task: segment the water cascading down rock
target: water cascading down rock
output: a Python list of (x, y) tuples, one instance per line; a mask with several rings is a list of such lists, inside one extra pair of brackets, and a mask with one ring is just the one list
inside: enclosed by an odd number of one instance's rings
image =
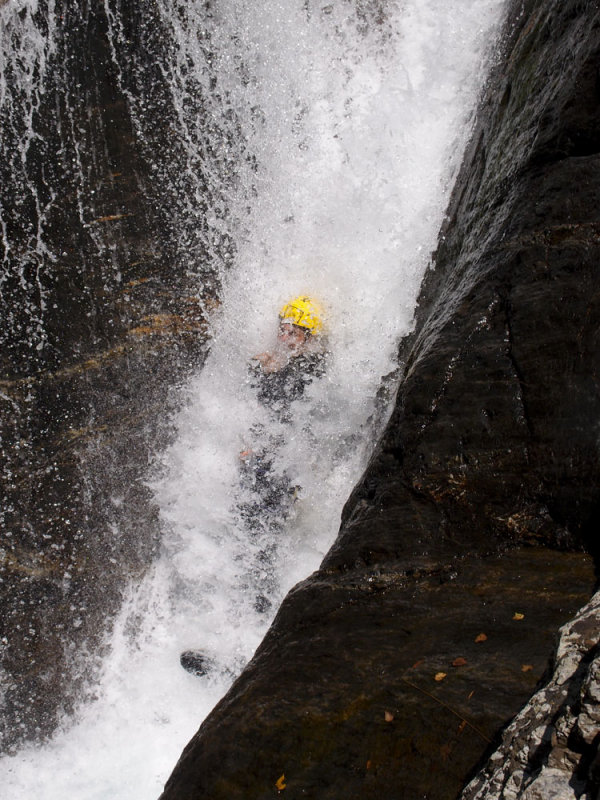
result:
[[(167, 203), (152, 155), (156, 148), (165, 154), (172, 137), (155, 113), (150, 141), (134, 126), (131, 104), (148, 90), (168, 120), (168, 96), (157, 74), (161, 44), (160, 28), (148, 7), (115, 4), (113, 21), (126, 31), (120, 42), (110, 41), (107, 4), (81, 5), (71, 0), (57, 2), (3, 6), (0, 182), (1, 256), (0, 337), (0, 473), (2, 477), (0, 569), (0, 688), (3, 694), (0, 746), (10, 749), (27, 737), (49, 735), (63, 711), (73, 709), (97, 665), (99, 644), (128, 580), (144, 572), (158, 541), (157, 514), (144, 481), (150, 452), (168, 439), (167, 418), (176, 383), (203, 359), (206, 341), (203, 303), (215, 294), (208, 275), (194, 274), (193, 263), (204, 263), (177, 209)], [(119, 70), (119, 56), (130, 66), (126, 87)], [(177, 237), (186, 239), (185, 264), (178, 253)], [(198, 203), (194, 229), (201, 230), (202, 209)]]
[[(597, 278), (600, 253), (600, 107), (599, 103), (600, 13), (598, 3), (572, 0), (520, 0), (509, 5), (503, 55), (488, 86), (435, 258), (422, 290), (414, 333), (401, 346), (403, 377), (393, 417), (366, 472), (346, 506), (339, 537), (319, 570), (290, 593), (251, 663), (189, 743), (166, 786), (161, 800), (268, 798), (284, 791), (289, 798), (455, 798), (500, 737), (500, 731), (527, 701), (547, 669), (556, 632), (589, 599), (594, 587), (600, 480), (597, 427), (600, 416), (600, 297)], [(593, 790), (597, 776), (594, 762), (598, 736), (588, 734), (569, 739), (570, 755), (551, 763), (576, 772), (577, 781), (563, 781), (574, 797)], [(547, 762), (552, 746), (531, 746), (531, 759), (518, 762), (522, 793)], [(586, 713), (593, 721), (593, 670), (584, 674), (573, 665), (588, 700)], [(599, 632), (587, 613), (583, 646), (593, 654)], [(483, 776), (467, 797), (495, 797), (502, 779), (486, 794)]]

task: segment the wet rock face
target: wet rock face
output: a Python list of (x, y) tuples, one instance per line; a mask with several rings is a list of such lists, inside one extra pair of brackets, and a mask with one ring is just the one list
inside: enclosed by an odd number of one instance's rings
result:
[(589, 596), (592, 584), (589, 557), (531, 549), (485, 560), (473, 559), (462, 565), (403, 571), (399, 564), (340, 575), (319, 574), (293, 590), (254, 659), (187, 747), (164, 792), (163, 798), (268, 798), (276, 795), (276, 781), (285, 774), (286, 792), (292, 797), (337, 798), (428, 797), (456, 798), (477, 757), (488, 749), (496, 732), (529, 697), (546, 665), (557, 623)]
[(510, 5), (503, 56), (487, 89), (478, 126), (453, 197), (433, 268), (423, 286), (414, 334), (402, 344), (403, 379), (394, 413), (371, 464), (347, 504), (340, 534), (319, 571), (289, 594), (254, 660), (188, 745), (164, 790), (163, 800), (195, 798), (268, 798), (283, 789), (290, 798), (404, 797), (455, 798), (508, 721), (514, 716), (543, 676), (557, 631), (593, 592), (600, 493), (598, 435), (600, 415), (597, 266), (600, 260), (600, 157), (597, 148), (600, 113), (597, 66), (600, 61), (600, 5), (572, 0), (527, 0)]
[[(170, 434), (166, 417), (174, 402), (177, 382), (205, 357), (206, 339), (205, 297), (199, 296), (197, 276), (180, 264), (171, 232), (174, 222), (154, 179), (148, 146), (136, 132), (111, 49), (104, 6), (60, 1), (51, 10), (41, 1), (36, 8), (4, 9), (3, 46), (22, 55), (3, 61), (3, 85), (10, 98), (0, 110), (2, 127), (0, 182), (2, 293), (0, 301), (0, 607), (0, 686), (3, 696), (0, 746), (10, 749), (26, 737), (47, 735), (61, 713), (78, 700), (96, 665), (94, 655), (128, 580), (142, 573), (152, 558), (158, 538), (157, 513), (144, 480), (153, 449), (162, 446)], [(129, 27), (142, 31), (130, 7)], [(46, 48), (36, 61), (35, 43)], [(29, 81), (18, 70), (29, 64)]]
[[(350, 564), (357, 558), (372, 561), (372, 526), (387, 528), (377, 546), (391, 557), (434, 547), (448, 555), (481, 543), (483, 529), (490, 544), (511, 541), (596, 549), (599, 462), (594, 423), (598, 410), (598, 308), (596, 285), (600, 223), (597, 204), (599, 156), (588, 152), (592, 146), (591, 119), (600, 123), (595, 3), (585, 12), (577, 2), (547, 8), (531, 3), (525, 27), (515, 30), (507, 69), (501, 68), (484, 104), (488, 117), (475, 136), (468, 169), (462, 173), (436, 259), (422, 291), (416, 332), (401, 348), (406, 371), (399, 402), (380, 452), (347, 507), (345, 528), (327, 562), (329, 566)], [(411, 518), (411, 537), (397, 537), (387, 524), (390, 514)], [(439, 530), (432, 541), (432, 522)], [(566, 51), (573, 54), (565, 68)]]

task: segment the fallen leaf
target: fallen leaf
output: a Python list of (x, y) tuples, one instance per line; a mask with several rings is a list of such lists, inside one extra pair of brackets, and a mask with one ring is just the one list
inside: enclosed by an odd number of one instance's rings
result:
[(394, 720), (394, 716), (391, 712), (387, 711), (385, 711), (384, 717), (386, 722), (390, 722)]
[(285, 774), (282, 774), (278, 780), (276, 782), (276, 787), (279, 791), (283, 791), (286, 787), (285, 778)]
[(369, 770), (370, 770), (372, 763), (369, 759), (366, 764), (366, 769)]
[(488, 636), (484, 633), (480, 633), (475, 639), (475, 643), (480, 643), (486, 641), (487, 641)]
[(475, 692), (474, 691), (474, 690), (470, 692), (467, 698), (467, 700), (470, 700), (473, 696)]
[(448, 675), (444, 672), (437, 672), (434, 678), (436, 680), (435, 681), (439, 682), (443, 680)]
[(464, 666), (468, 663), (467, 662), (463, 657), (458, 657), (452, 662), (452, 666), (457, 667)]
[(465, 719), (460, 724), (458, 728), (458, 732), (461, 733), (463, 732), (467, 724)]
[(529, 664), (523, 664), (521, 668), (522, 672), (529, 672), (533, 670), (533, 666)]
[(519, 612), (515, 612), (512, 619), (518, 621), (524, 619), (524, 614)]

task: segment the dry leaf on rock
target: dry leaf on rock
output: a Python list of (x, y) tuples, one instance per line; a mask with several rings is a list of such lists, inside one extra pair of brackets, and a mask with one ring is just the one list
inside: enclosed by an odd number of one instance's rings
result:
[(475, 643), (480, 643), (486, 641), (487, 641), (488, 636), (484, 633), (480, 633), (475, 639)]
[(458, 657), (452, 662), (452, 666), (457, 667), (464, 666), (468, 663), (467, 662), (463, 657)]
[(443, 680), (447, 675), (447, 673), (443, 672), (438, 672), (434, 677), (435, 681), (439, 682)]
[(279, 791), (283, 791), (286, 787), (285, 778), (285, 774), (282, 774), (278, 780), (276, 782), (276, 787)]

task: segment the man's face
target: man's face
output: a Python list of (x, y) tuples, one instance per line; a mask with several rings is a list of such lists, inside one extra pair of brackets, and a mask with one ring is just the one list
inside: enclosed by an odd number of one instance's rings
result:
[(284, 346), (292, 350), (299, 349), (306, 341), (308, 334), (307, 330), (291, 323), (282, 322), (279, 326), (278, 333), (278, 341)]

